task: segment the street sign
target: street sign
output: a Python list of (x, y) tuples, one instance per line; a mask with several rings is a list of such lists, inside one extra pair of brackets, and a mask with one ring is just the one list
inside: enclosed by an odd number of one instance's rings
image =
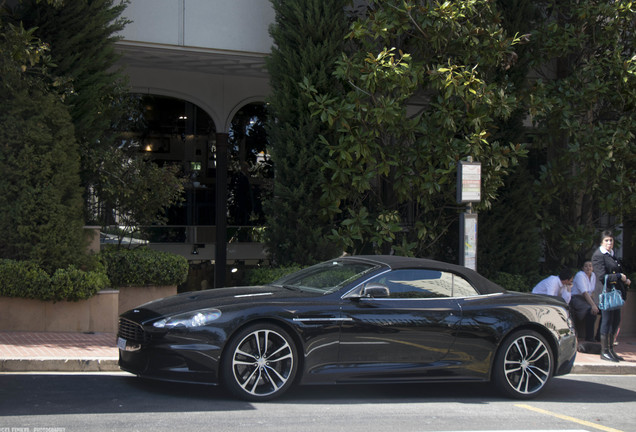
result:
[(460, 264), (475, 271), (477, 270), (477, 214), (473, 213), (462, 213), (460, 216), (460, 238), (461, 246)]
[(479, 202), (481, 199), (481, 163), (477, 162), (470, 162), (460, 161), (458, 168), (457, 202), (460, 203)]

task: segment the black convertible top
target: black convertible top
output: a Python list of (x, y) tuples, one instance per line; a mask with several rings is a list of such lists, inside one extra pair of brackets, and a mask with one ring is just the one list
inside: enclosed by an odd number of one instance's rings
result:
[(462, 266), (429, 259), (391, 255), (354, 255), (350, 256), (345, 256), (338, 259), (345, 260), (361, 260), (370, 261), (390, 267), (392, 269), (415, 268), (422, 268), (439, 270), (452, 272), (460, 275), (472, 282), (481, 294), (485, 294), (502, 293), (506, 291), (505, 289), (476, 272), (471, 269)]

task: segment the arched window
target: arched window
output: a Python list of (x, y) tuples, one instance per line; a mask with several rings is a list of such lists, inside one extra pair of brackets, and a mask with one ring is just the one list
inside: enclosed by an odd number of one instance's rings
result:
[[(138, 102), (139, 108), (130, 119), (128, 130), (124, 135), (137, 145), (140, 151), (146, 153), (157, 165), (171, 164), (180, 166), (182, 175), (186, 178), (184, 201), (166, 210), (167, 225), (185, 226), (196, 225), (215, 225), (215, 165), (214, 148), (216, 133), (216, 127), (210, 116), (198, 106), (188, 101), (170, 97), (154, 95), (134, 95)], [(184, 236), (177, 235), (167, 240), (176, 240)]]
[(229, 216), (228, 225), (249, 226), (264, 224), (264, 217), (262, 203), (271, 189), (273, 177), (273, 169), (267, 149), (268, 142), (265, 127), (267, 116), (266, 105), (261, 103), (250, 103), (239, 110), (232, 120), (229, 136), (228, 193), (228, 210)]

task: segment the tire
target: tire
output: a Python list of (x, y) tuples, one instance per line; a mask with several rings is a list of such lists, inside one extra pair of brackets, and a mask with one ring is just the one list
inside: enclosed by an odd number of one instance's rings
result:
[(235, 396), (241, 399), (251, 401), (265, 401), (279, 397), (293, 385), (298, 366), (298, 358), (297, 349), (293, 340), (287, 332), (275, 325), (263, 323), (245, 328), (232, 338), (225, 351), (221, 365), (221, 374), (225, 387)]
[(512, 334), (505, 339), (496, 355), (493, 373), (493, 381), (498, 390), (506, 396), (518, 399), (531, 399), (538, 396), (545, 388), (553, 375), (554, 356), (550, 347), (545, 338), (535, 331), (529, 330), (522, 330)]

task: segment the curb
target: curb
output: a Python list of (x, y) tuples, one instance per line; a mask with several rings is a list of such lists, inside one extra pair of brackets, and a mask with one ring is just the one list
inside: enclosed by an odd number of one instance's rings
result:
[(594, 364), (575, 364), (570, 374), (589, 374), (612, 375), (636, 375), (636, 363), (626, 363), (620, 362), (622, 363)]
[(4, 359), (0, 361), (0, 372), (120, 372), (117, 359)]
[[(4, 359), (0, 360), (0, 372), (122, 372), (118, 365), (118, 359), (102, 359)], [(575, 364), (570, 374), (576, 375), (581, 374), (622, 375), (636, 375), (636, 363), (622, 363), (594, 364)]]

